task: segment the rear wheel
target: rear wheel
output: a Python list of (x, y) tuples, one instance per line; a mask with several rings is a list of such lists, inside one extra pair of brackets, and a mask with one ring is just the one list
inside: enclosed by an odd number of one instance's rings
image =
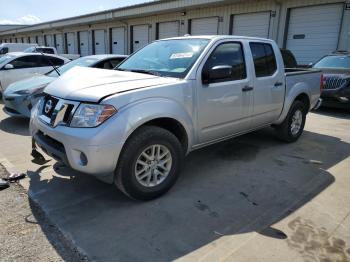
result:
[(115, 183), (118, 188), (131, 198), (139, 200), (149, 200), (160, 196), (168, 191), (176, 181), (182, 166), (184, 156), (182, 147), (177, 137), (167, 130), (154, 126), (144, 126), (135, 131), (126, 143), (120, 157), (115, 177)]
[(295, 101), (294, 101), (286, 118), (280, 125), (276, 126), (276, 129), (278, 137), (282, 140), (288, 142), (293, 142), (297, 140), (301, 135), (303, 131), (305, 123), (306, 117), (307, 109), (306, 105), (302, 102), (298, 100), (297, 100)]

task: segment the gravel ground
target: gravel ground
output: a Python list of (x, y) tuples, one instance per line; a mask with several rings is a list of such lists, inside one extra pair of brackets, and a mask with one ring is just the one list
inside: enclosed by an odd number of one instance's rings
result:
[[(29, 199), (24, 189), (16, 183), (12, 183), (10, 187), (0, 192), (0, 261), (33, 261), (37, 262), (42, 261), (81, 261), (86, 259), (79, 257), (78, 253), (64, 240), (64, 238), (55, 226), (49, 222), (39, 207)], [(7, 171), (0, 164), (0, 177), (3, 178), (7, 176)]]

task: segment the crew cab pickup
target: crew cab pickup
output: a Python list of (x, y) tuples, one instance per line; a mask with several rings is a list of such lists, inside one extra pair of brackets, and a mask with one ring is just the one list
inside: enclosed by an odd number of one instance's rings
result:
[(156, 41), (136, 52), (118, 66), (116, 70), (99, 70), (88, 68), (75, 68), (47, 86), (44, 91), (46, 95), (33, 109), (30, 124), (30, 128), (34, 144), (52, 157), (76, 170), (93, 175), (106, 182), (113, 183), (126, 194), (134, 199), (147, 200), (157, 197), (168, 191), (175, 182), (180, 172), (185, 155), (194, 150), (208, 145), (268, 126), (274, 127), (279, 138), (289, 142), (296, 141), (303, 132), (306, 114), (319, 103), (321, 76), (319, 71), (307, 69), (302, 70), (292, 69), (285, 71), (280, 50), (274, 41), (259, 38), (228, 36), (187, 36)]

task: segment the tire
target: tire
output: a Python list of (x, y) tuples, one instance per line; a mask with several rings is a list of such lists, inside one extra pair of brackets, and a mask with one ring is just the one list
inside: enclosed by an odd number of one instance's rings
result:
[[(141, 200), (150, 200), (158, 197), (164, 194), (175, 184), (182, 167), (184, 156), (184, 151), (177, 137), (169, 131), (159, 127), (153, 126), (143, 126), (136, 130), (127, 141), (122, 151), (115, 173), (115, 177), (114, 181), (116, 186), (124, 193), (132, 199)], [(167, 155), (159, 160), (156, 153), (158, 150), (158, 157), (167, 153)], [(155, 157), (152, 161), (152, 156), (152, 152)], [(162, 176), (160, 172), (167, 175)], [(145, 166), (144, 163), (150, 163)], [(138, 163), (143, 163), (142, 165)], [(138, 172), (139, 174), (137, 179)]]
[[(290, 109), (288, 114), (285, 119), (280, 125), (276, 126), (276, 129), (278, 138), (284, 141), (289, 143), (294, 142), (300, 137), (303, 131), (305, 123), (306, 117), (307, 109), (306, 105), (302, 102), (298, 100), (294, 101)], [(294, 128), (294, 131), (292, 131), (293, 127), (293, 117), (297, 116), (295, 114), (299, 115), (300, 114), (295, 112), (300, 112), (301, 114), (301, 122), (298, 130)]]

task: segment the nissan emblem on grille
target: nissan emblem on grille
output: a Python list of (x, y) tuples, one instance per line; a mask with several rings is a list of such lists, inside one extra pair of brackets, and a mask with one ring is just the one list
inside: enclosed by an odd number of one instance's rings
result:
[(52, 100), (48, 100), (45, 105), (44, 110), (45, 113), (47, 114), (52, 110), (53, 104)]

